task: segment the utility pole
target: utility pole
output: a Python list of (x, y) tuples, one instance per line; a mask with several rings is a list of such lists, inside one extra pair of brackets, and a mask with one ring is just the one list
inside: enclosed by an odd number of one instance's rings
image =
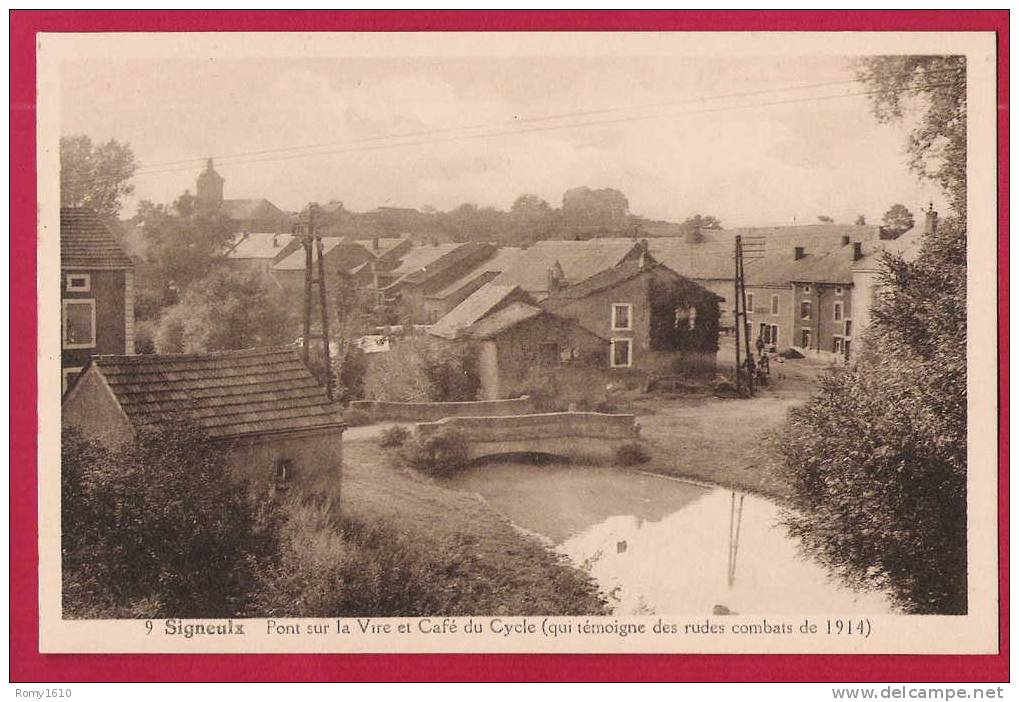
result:
[[(755, 363), (752, 355), (750, 342), (751, 330), (745, 285), (744, 257), (744, 243), (742, 235), (736, 235), (735, 242), (734, 261), (735, 265), (734, 286), (734, 323), (736, 334), (735, 342), (736, 374), (736, 394), (741, 394), (742, 383), (741, 378), (742, 367), (745, 363), (747, 374), (747, 395), (754, 395), (754, 369)], [(762, 237), (753, 237), (748, 246), (752, 258), (763, 257), (765, 243)], [(741, 341), (745, 360), (741, 364)]]
[[(321, 341), (326, 388), (328, 398), (333, 399), (334, 393), (331, 366), (329, 325), (328, 321), (326, 280), (322, 237), (318, 232), (316, 227), (317, 203), (309, 203), (306, 218), (295, 226), (295, 234), (301, 238), (305, 253), (304, 306), (304, 330), (302, 346), (302, 353), (305, 364), (309, 365), (312, 339)], [(315, 306), (315, 296), (312, 289), (318, 285), (320, 323), (320, 333), (314, 334), (312, 330), (313, 307)]]
[(741, 394), (741, 352), (740, 348), (741, 326), (740, 305), (741, 297), (740, 293), (741, 283), (740, 277), (741, 267), (741, 235), (736, 235), (735, 242), (734, 260), (735, 264), (734, 279), (734, 294), (733, 309), (735, 340), (735, 383), (737, 396)]

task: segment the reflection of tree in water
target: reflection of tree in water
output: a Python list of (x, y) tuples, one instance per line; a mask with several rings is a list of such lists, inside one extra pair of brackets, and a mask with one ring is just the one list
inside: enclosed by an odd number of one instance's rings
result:
[(731, 497), (728, 552), (728, 571), (727, 576), (728, 584), (730, 589), (734, 586), (740, 533), (745, 495), (740, 493), (737, 506), (737, 494), (733, 490)]

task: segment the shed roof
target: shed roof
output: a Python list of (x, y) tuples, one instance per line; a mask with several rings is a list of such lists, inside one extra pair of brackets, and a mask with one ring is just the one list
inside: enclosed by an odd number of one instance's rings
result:
[(516, 261), (523, 249), (512, 247), (499, 248), (494, 256), (483, 261), (478, 265), (465, 271), (463, 275), (442, 289), (429, 293), (426, 297), (438, 299), (443, 299), (460, 290), (465, 286), (485, 275), (495, 277)]
[(108, 227), (90, 208), (60, 208), (60, 248), (62, 269), (128, 269), (133, 267), (133, 263)]
[(287, 233), (265, 232), (246, 232), (239, 235), (231, 249), (227, 252), (226, 257), (233, 259), (274, 259), (294, 239), (294, 235)]
[(466, 335), (478, 339), (488, 339), (498, 335), (523, 322), (545, 313), (540, 307), (521, 301), (516, 301), (471, 325), (466, 331)]
[(414, 246), (407, 251), (400, 259), (399, 263), (393, 268), (386, 271), (387, 276), (392, 276), (398, 283), (404, 276), (422, 270), (445, 255), (464, 245), (453, 243), (445, 243), (443, 244)]
[[(279, 261), (273, 266), (273, 270), (282, 271), (303, 271), (306, 266), (306, 254), (302, 245)], [(322, 254), (325, 255), (344, 242), (342, 238), (322, 237)]]
[(338, 409), (306, 367), (295, 349), (266, 348), (201, 354), (97, 356), (90, 362), (102, 375), (130, 420), (138, 424), (174, 417), (183, 417), (196, 421), (214, 438), (229, 438), (343, 426)]
[(475, 263), (493, 256), (498, 249), (493, 244), (481, 242), (470, 242), (459, 245), (418, 269), (409, 272), (403, 276), (403, 282), (415, 285), (424, 283), (442, 273), (456, 268), (467, 269), (471, 268)]
[(508, 299), (515, 296), (530, 300), (529, 296), (518, 286), (512, 285), (499, 285), (493, 281), (484, 285), (465, 299), (429, 328), (429, 333), (439, 337), (454, 338), (463, 330), (489, 314)]

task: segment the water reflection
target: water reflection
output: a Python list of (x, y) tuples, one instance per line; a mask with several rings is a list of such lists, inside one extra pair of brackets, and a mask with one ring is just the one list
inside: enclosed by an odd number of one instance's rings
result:
[(555, 465), (491, 464), (474, 467), (453, 479), (454, 486), (481, 494), (491, 505), (518, 526), (543, 536), (558, 550), (589, 571), (605, 592), (613, 593), (616, 614), (724, 614), (796, 614), (803, 613), (874, 614), (892, 611), (881, 594), (854, 592), (831, 581), (823, 568), (798, 556), (796, 545), (778, 525), (778, 507), (764, 498), (621, 469)]

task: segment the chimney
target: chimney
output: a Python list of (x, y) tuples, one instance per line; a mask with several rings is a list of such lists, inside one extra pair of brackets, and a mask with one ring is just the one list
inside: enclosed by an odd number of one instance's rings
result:
[(378, 252), (379, 250), (379, 237), (375, 236), (372, 240), (372, 247), (373, 251)]
[(844, 234), (841, 238), (841, 246), (845, 246), (849, 245), (850, 241), (850, 236)]
[(547, 272), (547, 284), (548, 292), (550, 295), (557, 292), (563, 287), (564, 273), (558, 260), (556, 260), (554, 264)]
[(925, 220), (923, 232), (925, 236), (935, 233), (937, 230), (938, 214), (933, 208), (933, 203), (930, 203), (929, 208), (925, 213)]
[(273, 234), (272, 244), (273, 248), (279, 248), (278, 236), (278, 232)]
[(805, 257), (806, 253), (805, 252), (805, 248), (801, 246), (794, 247), (794, 260), (800, 260)]
[(853, 242), (853, 261), (859, 261), (863, 257), (862, 246), (862, 242)]
[(648, 260), (650, 256), (648, 239), (642, 239), (639, 243), (641, 253), (639, 258), (638, 265), (639, 269), (644, 269), (648, 264)]

